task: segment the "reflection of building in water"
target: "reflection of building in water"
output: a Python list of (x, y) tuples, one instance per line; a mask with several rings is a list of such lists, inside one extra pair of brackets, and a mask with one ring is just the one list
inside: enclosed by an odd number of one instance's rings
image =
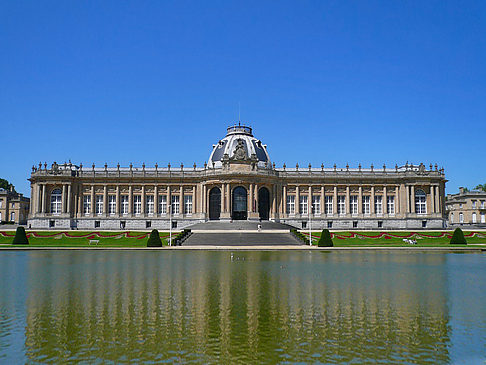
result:
[(104, 361), (160, 361), (164, 360), (232, 363), (236, 362), (321, 361), (347, 362), (360, 360), (398, 362), (402, 359), (426, 359), (434, 363), (447, 362), (448, 325), (447, 290), (444, 255), (398, 254), (315, 254), (292, 252), (290, 259), (287, 252), (249, 252), (235, 254), (235, 261), (230, 261), (228, 252), (165, 252), (161, 255), (140, 252), (136, 254), (91, 253), (33, 254), (42, 257), (42, 272), (29, 275), (33, 292), (28, 301), (28, 321), (26, 331), (26, 343), (31, 359), (62, 361), (73, 359), (88, 361), (98, 358)]
[(29, 222), (33, 227), (100, 229), (124, 229), (169, 228), (169, 212), (173, 215), (175, 224), (181, 227), (208, 220), (271, 220), (284, 222), (303, 229), (311, 215), (314, 228), (442, 228), (444, 221), (444, 201), (445, 177), (443, 169), (430, 165), (427, 169), (423, 164), (388, 167), (353, 168), (299, 166), (291, 169), (284, 164), (280, 168), (271, 162), (266, 145), (253, 136), (252, 128), (239, 125), (228, 127), (226, 136), (214, 145), (207, 164), (202, 167), (167, 166), (141, 167), (101, 167), (54, 163), (49, 169), (46, 164), (32, 167), (31, 179), (31, 202)]

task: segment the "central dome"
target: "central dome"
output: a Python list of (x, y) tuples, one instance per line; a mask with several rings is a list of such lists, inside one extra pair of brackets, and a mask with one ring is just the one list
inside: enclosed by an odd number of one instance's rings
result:
[(227, 135), (215, 145), (209, 158), (209, 167), (220, 168), (222, 167), (222, 159), (226, 154), (231, 159), (239, 160), (250, 159), (258, 159), (258, 168), (271, 168), (270, 158), (266, 149), (266, 145), (263, 145), (261, 141), (255, 138), (252, 133), (252, 128), (238, 124), (227, 128)]

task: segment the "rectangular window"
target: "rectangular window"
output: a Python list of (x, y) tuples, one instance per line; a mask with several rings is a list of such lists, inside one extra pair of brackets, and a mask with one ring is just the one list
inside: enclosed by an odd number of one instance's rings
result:
[(154, 196), (152, 195), (147, 195), (146, 198), (146, 211), (148, 215), (153, 215), (154, 213)]
[(127, 195), (122, 195), (121, 198), (121, 214), (126, 215), (128, 214), (129, 202), (129, 196)]
[(187, 214), (192, 214), (192, 203), (193, 203), (192, 199), (192, 195), (185, 195), (184, 198), (184, 213)]
[(171, 207), (173, 215), (174, 214), (180, 214), (180, 199), (179, 195), (175, 195), (171, 196), (171, 203), (172, 207)]
[(382, 196), (375, 196), (375, 213), (378, 214), (383, 214), (382, 200)]
[(426, 198), (425, 194), (423, 195), (416, 195), (415, 198), (415, 205), (416, 213), (419, 214), (426, 214)]
[(332, 228), (333, 224), (333, 222), (332, 221), (328, 221), (327, 224), (327, 228)]
[(395, 214), (395, 201), (394, 196), (387, 196), (387, 213), (391, 215)]
[(303, 195), (299, 197), (299, 203), (300, 213), (303, 214), (308, 214), (308, 197), (307, 195)]
[(472, 200), (472, 208), (475, 209), (476, 207), (476, 201), (474, 200)]
[(481, 213), (481, 223), (486, 223), (486, 217), (485, 213)]
[(89, 215), (91, 212), (91, 197), (90, 195), (87, 195), (83, 196), (83, 211), (85, 215)]
[(350, 198), (350, 213), (353, 214), (358, 214), (358, 196), (356, 195), (351, 195)]
[(142, 207), (141, 200), (141, 195), (134, 195), (133, 198), (133, 210), (134, 214), (138, 215), (141, 214), (141, 205)]
[(158, 197), (159, 211), (160, 214), (167, 214), (167, 197), (166, 195), (162, 195)]
[(485, 207), (485, 201), (481, 201), (481, 209), (484, 209)]
[(459, 223), (463, 224), (462, 223), (464, 222), (464, 218), (463, 213), (460, 213), (459, 216)]
[(111, 215), (115, 215), (116, 213), (116, 196), (114, 195), (109, 195), (108, 197), (108, 201), (109, 207), (108, 205), (109, 210), (109, 214)]
[(362, 205), (363, 210), (363, 214), (369, 215), (370, 213), (370, 196), (364, 196), (362, 197), (362, 201), (363, 207)]
[(103, 196), (101, 195), (96, 195), (96, 214), (98, 215), (102, 215), (103, 211)]
[(473, 213), (472, 214), (472, 222), (473, 224), (477, 223), (477, 216), (475, 212)]
[(151, 221), (146, 221), (146, 228), (151, 228)]
[(346, 214), (346, 197), (344, 196), (338, 196), (338, 214)]
[(15, 212), (12, 212), (11, 215), (11, 222), (15, 222)]
[(295, 195), (287, 195), (287, 214), (295, 214)]
[(49, 220), (49, 226), (50, 228), (54, 228), (55, 226), (55, 220)]
[(358, 221), (353, 221), (353, 228), (357, 228), (358, 226)]
[(314, 195), (316, 196), (312, 196), (312, 214), (321, 214), (320, 200), (320, 196), (318, 195)]
[(100, 228), (100, 221), (95, 221), (94, 226), (96, 228)]
[(333, 214), (333, 196), (326, 196), (325, 199), (325, 213), (328, 214)]
[(378, 221), (377, 224), (378, 224), (378, 228), (382, 228), (383, 226), (383, 221)]

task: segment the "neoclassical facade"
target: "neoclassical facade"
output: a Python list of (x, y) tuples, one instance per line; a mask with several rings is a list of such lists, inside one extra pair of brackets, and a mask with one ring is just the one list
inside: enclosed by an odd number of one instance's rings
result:
[(277, 167), (271, 162), (266, 146), (254, 136), (250, 127), (235, 125), (228, 128), (226, 136), (213, 146), (208, 163), (201, 167), (168, 166), (114, 167), (78, 166), (71, 163), (60, 165), (53, 163), (49, 168), (46, 163), (32, 168), (29, 224), (33, 228), (114, 229), (168, 229), (170, 225), (178, 229), (209, 220), (270, 220), (289, 224), (299, 228), (307, 228), (310, 220), (313, 229), (400, 229), (443, 228), (445, 224), (445, 178), (443, 169), (435, 167), (426, 168), (423, 164), (376, 168), (324, 167)]
[(454, 226), (486, 227), (486, 192), (477, 190), (469, 191), (460, 186), (458, 194), (448, 194), (446, 198), (446, 213), (447, 211), (449, 225)]

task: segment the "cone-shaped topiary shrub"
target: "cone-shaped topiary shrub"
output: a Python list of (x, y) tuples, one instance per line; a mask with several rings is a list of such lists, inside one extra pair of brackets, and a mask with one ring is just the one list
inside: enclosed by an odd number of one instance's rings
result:
[(467, 243), (462, 230), (460, 228), (456, 228), (450, 241), (450, 244), (467, 244)]
[(321, 234), (321, 236), (318, 242), (318, 246), (321, 247), (331, 247), (333, 246), (333, 242), (331, 236), (331, 234), (328, 229), (324, 229)]
[(160, 238), (158, 230), (154, 229), (151, 233), (149, 238), (147, 242), (147, 247), (160, 247), (162, 246), (162, 242)]
[(15, 238), (14, 236), (13, 244), (29, 244), (28, 240), (24, 227), (18, 227), (16, 231)]

